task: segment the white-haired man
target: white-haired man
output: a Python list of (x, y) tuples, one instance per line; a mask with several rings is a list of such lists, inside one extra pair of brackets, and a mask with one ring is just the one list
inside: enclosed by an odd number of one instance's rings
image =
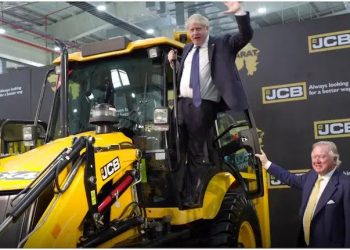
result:
[(311, 155), (312, 169), (307, 173), (303, 175), (295, 175), (284, 169), (276, 164), (269, 161), (262, 150), (262, 154), (256, 154), (264, 167), (269, 173), (290, 186), (302, 190), (302, 201), (299, 213), (300, 219), (303, 225), (304, 242), (299, 242), (300, 246), (316, 247), (317, 248), (329, 247), (333, 248), (350, 247), (350, 178), (338, 170), (338, 167), (341, 163), (336, 145), (332, 142), (328, 141), (320, 141), (313, 144)]

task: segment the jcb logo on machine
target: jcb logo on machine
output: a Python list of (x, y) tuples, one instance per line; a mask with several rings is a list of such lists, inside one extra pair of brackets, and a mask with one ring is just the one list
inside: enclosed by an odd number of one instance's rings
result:
[(335, 50), (339, 49), (350, 48), (350, 30), (345, 30), (343, 31), (321, 34), (309, 36), (308, 37), (309, 53), (322, 52), (324, 51)]
[(0, 180), (29, 180), (34, 179), (38, 176), (40, 172), (22, 171), (12, 171), (10, 172), (4, 172), (0, 173)]
[(315, 139), (332, 138), (350, 137), (350, 117), (345, 119), (330, 120), (324, 121), (315, 121), (314, 123), (314, 127)]
[(120, 162), (118, 157), (108, 163), (100, 169), (101, 173), (101, 176), (103, 180), (107, 179), (108, 177), (112, 175), (117, 171), (120, 169)]
[(282, 102), (288, 102), (293, 101), (306, 100), (307, 99), (306, 82), (302, 82), (298, 83), (295, 83), (279, 85), (268, 86), (262, 88), (262, 96), (263, 104), (277, 103)]

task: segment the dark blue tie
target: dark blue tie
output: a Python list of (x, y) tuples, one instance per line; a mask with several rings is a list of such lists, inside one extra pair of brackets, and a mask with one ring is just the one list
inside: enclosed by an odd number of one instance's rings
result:
[(190, 87), (192, 88), (193, 92), (193, 104), (197, 107), (199, 107), (201, 103), (200, 83), (199, 64), (199, 51), (200, 47), (197, 47), (193, 55), (191, 68), (190, 83)]

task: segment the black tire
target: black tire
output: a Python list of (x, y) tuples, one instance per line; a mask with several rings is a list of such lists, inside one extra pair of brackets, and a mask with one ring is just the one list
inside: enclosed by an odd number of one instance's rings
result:
[(217, 216), (213, 220), (210, 229), (209, 247), (249, 247), (251, 248), (262, 247), (262, 244), (260, 228), (257, 216), (254, 208), (251, 202), (247, 200), (242, 191), (231, 191), (226, 194), (219, 212)]

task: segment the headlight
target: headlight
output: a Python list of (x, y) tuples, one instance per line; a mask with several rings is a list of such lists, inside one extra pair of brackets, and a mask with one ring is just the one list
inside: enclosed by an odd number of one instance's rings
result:
[(36, 135), (36, 126), (32, 125), (24, 125), (22, 129), (23, 137), (23, 142), (25, 146), (33, 146), (35, 145)]

